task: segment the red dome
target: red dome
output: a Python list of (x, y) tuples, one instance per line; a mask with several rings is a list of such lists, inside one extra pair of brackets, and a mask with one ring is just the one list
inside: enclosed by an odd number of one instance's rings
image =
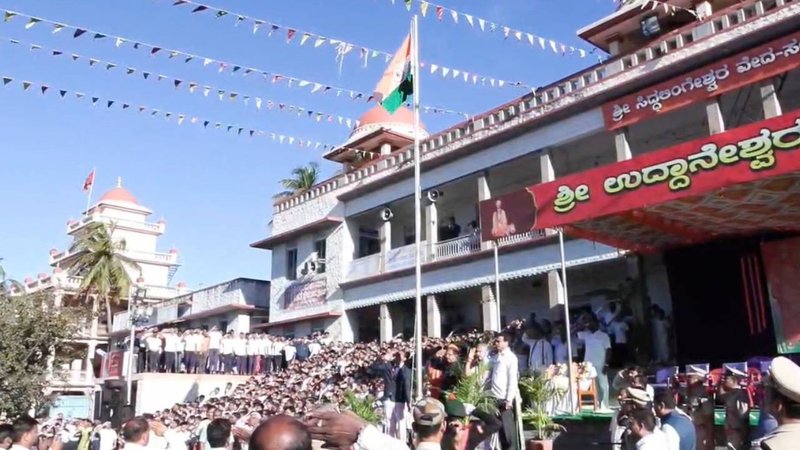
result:
[(104, 194), (99, 200), (99, 202), (106, 201), (114, 201), (127, 202), (135, 204), (139, 204), (137, 199), (126, 189), (122, 187), (115, 187)]
[[(360, 117), (358, 128), (370, 124), (380, 124), (384, 123), (405, 124), (413, 126), (414, 122), (414, 115), (412, 111), (404, 106), (395, 111), (392, 115), (387, 110), (378, 104)], [(420, 122), (420, 127), (424, 129), (424, 125)]]

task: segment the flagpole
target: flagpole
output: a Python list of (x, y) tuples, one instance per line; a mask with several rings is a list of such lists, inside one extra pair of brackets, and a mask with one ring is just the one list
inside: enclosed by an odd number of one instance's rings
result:
[(96, 167), (93, 167), (91, 174), (92, 178), (87, 198), (87, 203), (84, 215), (88, 215), (88, 211), (91, 204), (91, 200), (93, 191), (93, 187), (95, 183), (96, 177)]
[(416, 399), (422, 399), (422, 383), (422, 316), (421, 285), (421, 267), (422, 257), (421, 234), (421, 179), (420, 156), (420, 122), (419, 59), (418, 16), (414, 14), (411, 26), (412, 42), (412, 84), (413, 94), (412, 98), (414, 119), (414, 189), (415, 211), (415, 329), (415, 352), (416, 372), (415, 377), (417, 381), (416, 388)]

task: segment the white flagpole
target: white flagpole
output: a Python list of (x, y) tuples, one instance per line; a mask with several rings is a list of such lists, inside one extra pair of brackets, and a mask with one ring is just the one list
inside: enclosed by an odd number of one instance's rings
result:
[(93, 168), (91, 174), (92, 178), (87, 198), (87, 203), (85, 211), (85, 215), (88, 215), (88, 211), (90, 206), (91, 206), (91, 200), (94, 186), (96, 178), (96, 168)]
[(559, 228), (558, 232), (559, 236), (559, 241), (561, 264), (561, 277), (564, 299), (566, 337), (566, 341), (568, 356), (567, 372), (569, 381), (569, 403), (572, 413), (580, 412), (579, 407), (576, 403), (575, 394), (576, 394), (573, 376), (572, 360), (572, 350), (571, 329), (569, 305), (567, 285), (563, 228)]
[(416, 398), (421, 399), (423, 395), (422, 384), (422, 316), (421, 285), (421, 267), (422, 257), (421, 234), (421, 181), (420, 158), (420, 140), (419, 136), (420, 122), (419, 59), (418, 16), (414, 15), (412, 22), (411, 33), (412, 57), (411, 66), (413, 96), (412, 96), (414, 120), (414, 189), (415, 211), (415, 317), (415, 339), (416, 385)]

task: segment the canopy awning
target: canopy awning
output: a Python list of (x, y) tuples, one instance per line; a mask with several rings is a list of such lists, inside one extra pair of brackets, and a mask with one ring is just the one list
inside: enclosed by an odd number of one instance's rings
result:
[(564, 227), (568, 234), (639, 252), (645, 252), (703, 242), (725, 236), (780, 231), (800, 231), (800, 110), (781, 116), (638, 156), (632, 159), (564, 177), (553, 182), (536, 185), (500, 198), (485, 201), (480, 204), (483, 239), (495, 239), (503, 235), (535, 229)]

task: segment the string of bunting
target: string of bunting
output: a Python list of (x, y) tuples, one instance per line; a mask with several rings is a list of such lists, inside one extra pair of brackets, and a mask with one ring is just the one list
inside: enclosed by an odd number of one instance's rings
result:
[(699, 19), (700, 17), (696, 10), (672, 4), (666, 1), (656, 0), (614, 0), (618, 7), (624, 7), (630, 5), (640, 4), (640, 9), (648, 9), (654, 10), (659, 8), (663, 9), (665, 13), (674, 14), (678, 11), (685, 11)]
[[(173, 0), (173, 6), (192, 6), (191, 13), (200, 13), (207, 11), (214, 13), (216, 18), (235, 17), (234, 26), (238, 26), (245, 23), (252, 25), (254, 34), (265, 28), (268, 37), (279, 35), (285, 36), (287, 45), (297, 39), (301, 47), (308, 43), (316, 48), (328, 45), (335, 49), (337, 62), (341, 64), (346, 56), (356, 49), (359, 53), (359, 60), (363, 62), (363, 67), (367, 67), (370, 59), (381, 58), (387, 64), (393, 56), (393, 53), (371, 48), (287, 26), (278, 24), (265, 20), (226, 10), (191, 0)], [(431, 75), (440, 75), (444, 79), (460, 79), (469, 84), (502, 88), (507, 87), (517, 87), (531, 89), (528, 85), (519, 81), (511, 81), (432, 63), (421, 61), (419, 66), (428, 70)]]
[(63, 57), (77, 63), (87, 62), (90, 68), (103, 67), (108, 71), (116, 71), (129, 76), (157, 82), (165, 80), (173, 85), (176, 90), (185, 85), (190, 93), (200, 92), (208, 99), (212, 91), (220, 101), (227, 98), (231, 101), (240, 101), (246, 106), (250, 106), (251, 101), (259, 112), (263, 107), (281, 112), (294, 113), (299, 117), (307, 117), (318, 122), (338, 123), (349, 128), (360, 125), (358, 120), (324, 112), (316, 111), (303, 107), (276, 101), (258, 96), (245, 94), (191, 81), (185, 82), (181, 79), (172, 76), (154, 73), (129, 66), (121, 66), (116, 63), (96, 58), (83, 56), (76, 53), (70, 53), (33, 43), (28, 43), (15, 39), (0, 36), (1, 42), (7, 42), (17, 47), (25, 46), (32, 52), (36, 51), (45, 52), (53, 57)]
[[(25, 29), (30, 29), (41, 23), (51, 26), (53, 34), (62, 33), (65, 29), (72, 33), (73, 38), (77, 39), (85, 35), (91, 35), (95, 41), (102, 40), (113, 40), (116, 48), (130, 47), (136, 50), (145, 50), (152, 56), (167, 55), (168, 59), (181, 59), (187, 64), (195, 61), (200, 62), (204, 68), (246, 76), (253, 74), (262, 76), (265, 81), (291, 88), (307, 89), (310, 94), (335, 94), (337, 98), (345, 95), (354, 101), (361, 101), (370, 102), (374, 100), (372, 94), (330, 84), (295, 77), (283, 74), (246, 66), (242, 64), (222, 60), (134, 40), (126, 37), (113, 35), (33, 16), (20, 12), (9, 10), (3, 10), (3, 22), (9, 22), (18, 16), (26, 19)], [(453, 114), (468, 118), (469, 114), (444, 108), (422, 105), (421, 110), (426, 113), (443, 114)]]
[(43, 96), (50, 91), (57, 92), (61, 99), (72, 98), (78, 101), (86, 100), (90, 101), (92, 106), (105, 105), (107, 111), (115, 107), (121, 110), (137, 111), (141, 114), (145, 114), (151, 117), (161, 117), (169, 121), (174, 120), (177, 125), (181, 125), (187, 121), (193, 125), (201, 125), (205, 128), (213, 127), (214, 129), (221, 130), (238, 135), (245, 133), (251, 137), (264, 137), (269, 138), (276, 143), (286, 145), (296, 145), (300, 147), (329, 150), (338, 147), (308, 139), (303, 139), (288, 135), (271, 132), (239, 125), (215, 121), (181, 113), (175, 113), (146, 106), (133, 104), (74, 91), (52, 87), (50, 85), (23, 80), (16, 80), (13, 76), (0, 76), (3, 87), (7, 86), (13, 83), (21, 86), (24, 91), (32, 92), (40, 91)]
[[(439, 22), (443, 22), (445, 17), (449, 17), (454, 24), (464, 23), (473, 29), (477, 28), (482, 32), (502, 32), (504, 39), (507, 40), (513, 37), (517, 42), (526, 43), (533, 48), (539, 47), (543, 50), (549, 50), (558, 55), (576, 55), (582, 58), (595, 53), (598, 49), (586, 50), (532, 33), (507, 26), (470, 14), (424, 0), (402, 0), (407, 11), (411, 12), (416, 1), (420, 14), (424, 17), (428, 17), (429, 11)], [(391, 0), (392, 5), (396, 5), (396, 0)]]

